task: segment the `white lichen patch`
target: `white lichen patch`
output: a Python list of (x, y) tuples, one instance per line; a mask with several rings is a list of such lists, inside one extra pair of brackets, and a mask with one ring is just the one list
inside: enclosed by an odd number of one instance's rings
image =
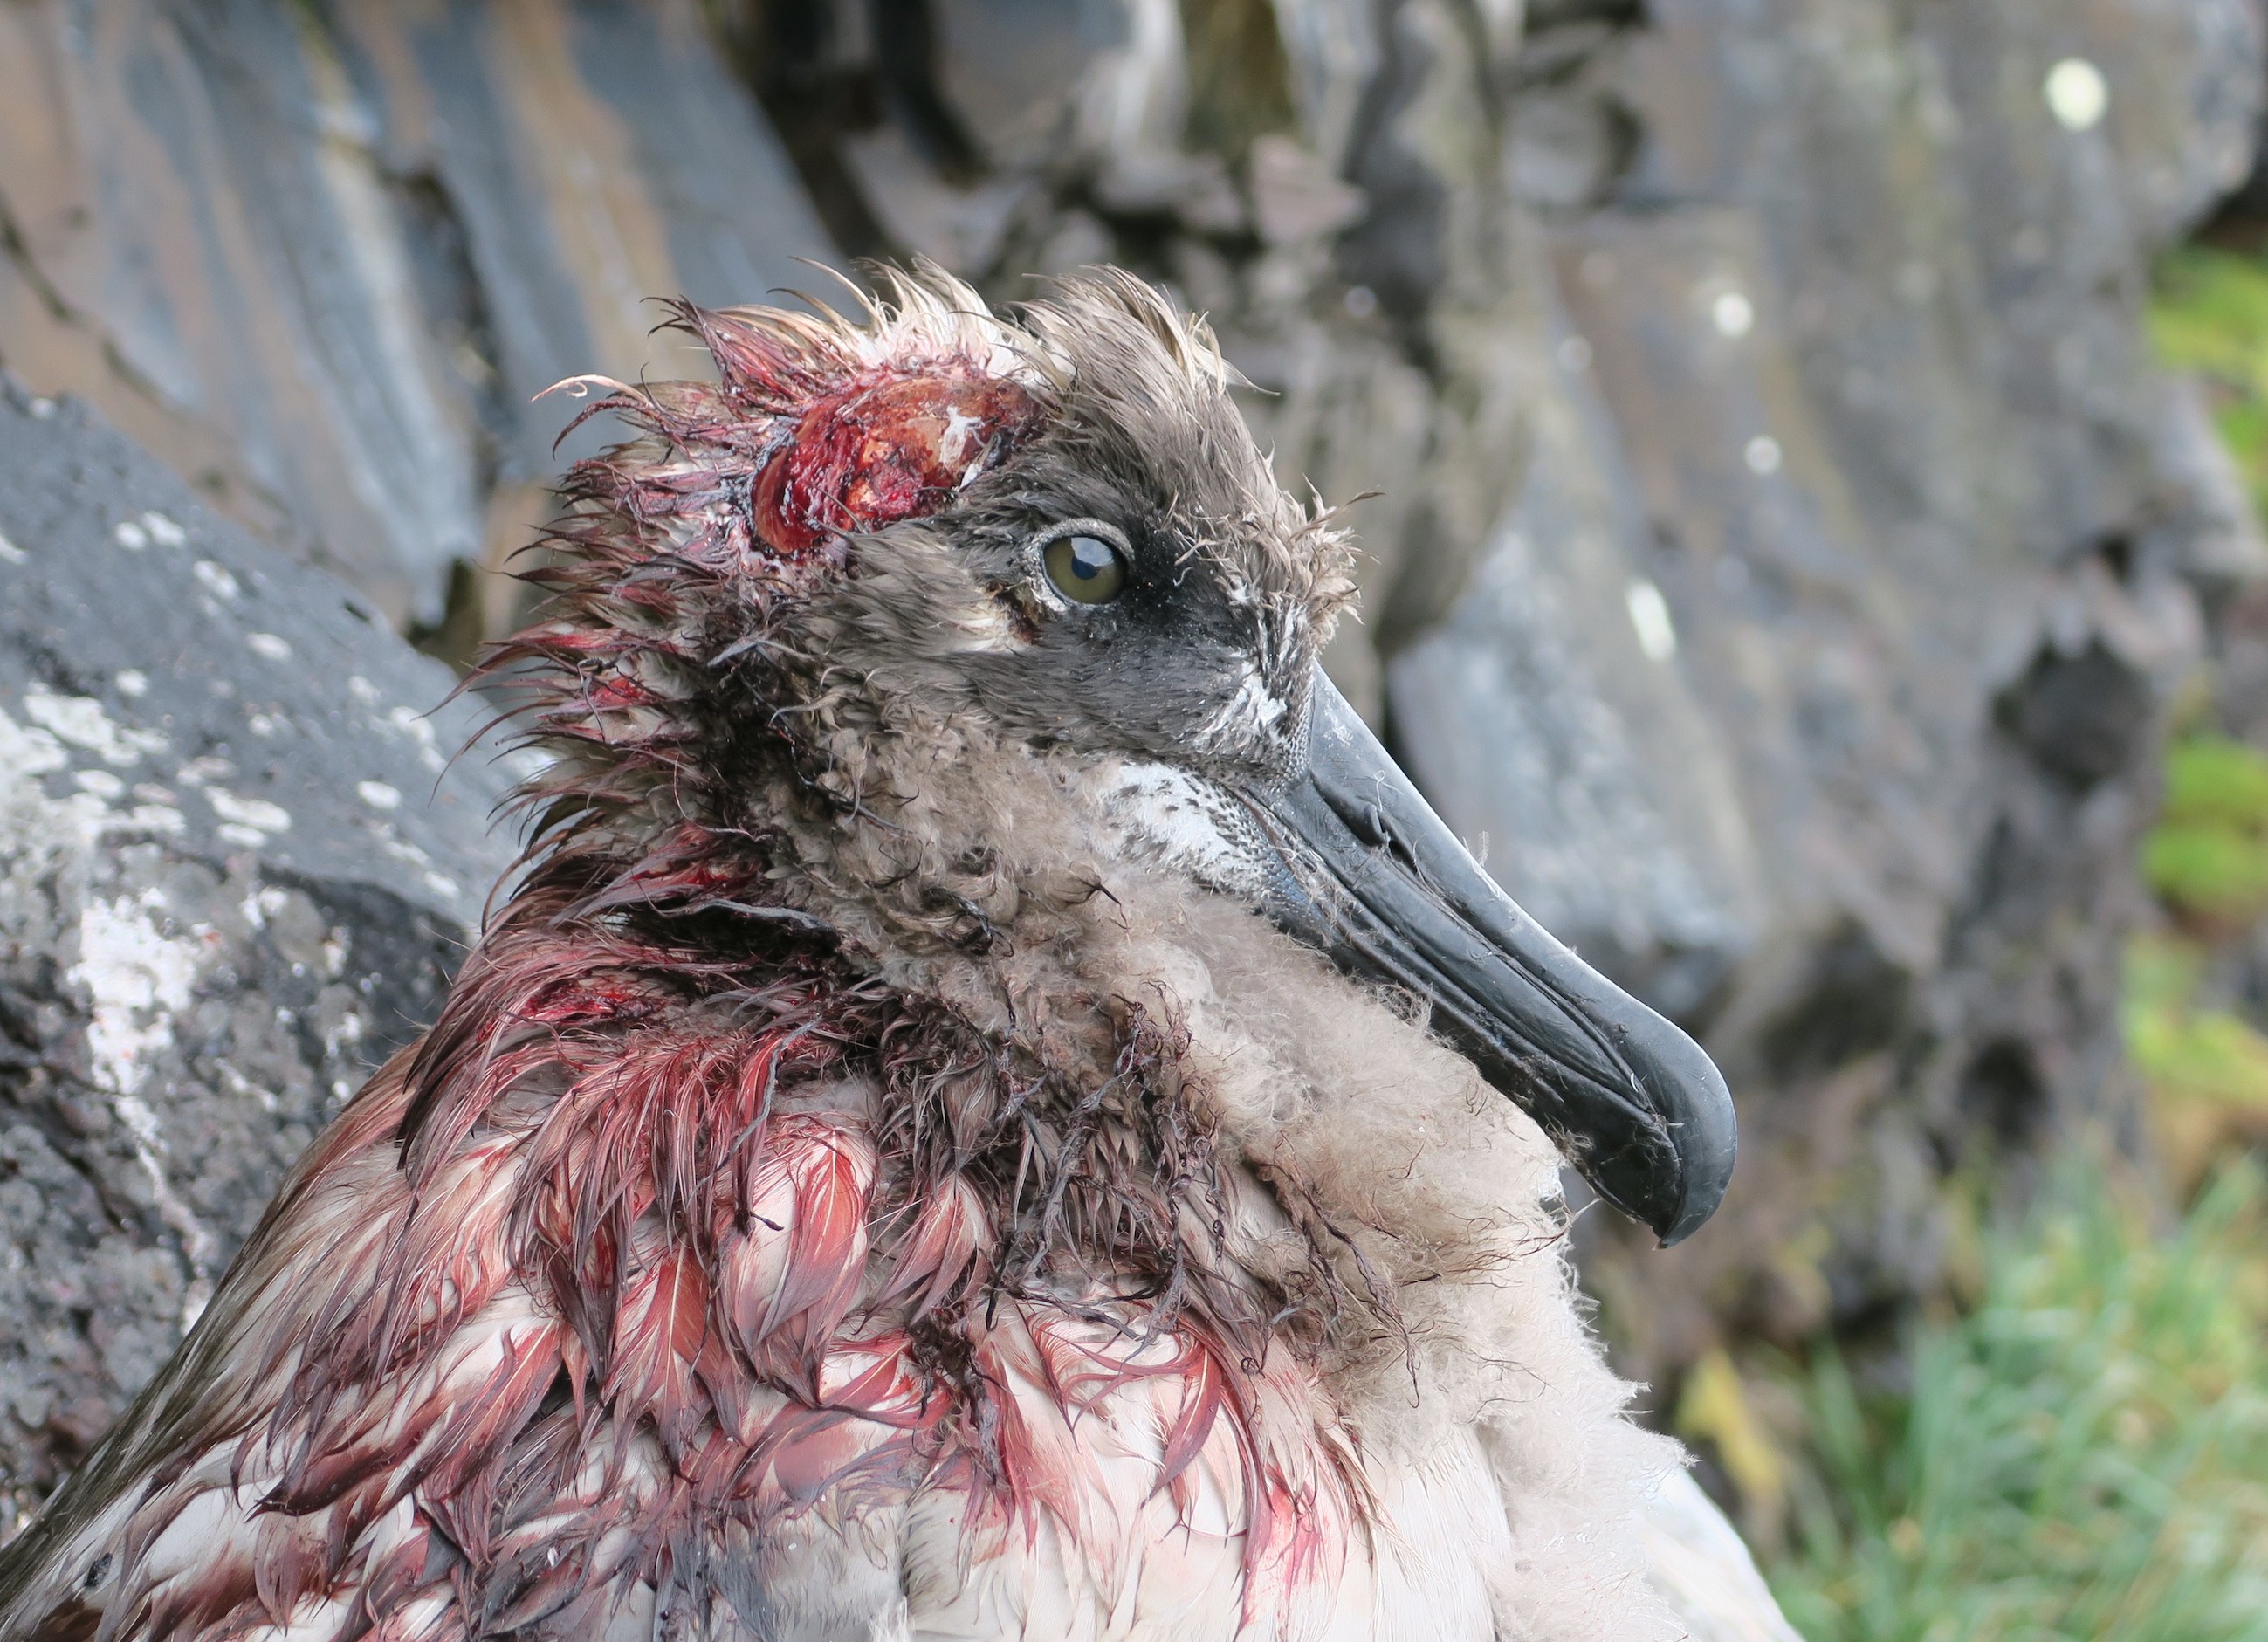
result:
[(462, 886), (454, 879), (437, 870), (430, 854), (418, 845), (401, 836), (390, 822), (379, 822), (375, 830), (378, 847), (387, 857), (420, 869), (423, 881), (426, 887), (445, 898), (453, 899), (462, 893)]
[(270, 918), (281, 913), (289, 902), (286, 891), (271, 886), (261, 886), (247, 895), (239, 907), (240, 914), (248, 928), (256, 931), (264, 928)]
[(177, 836), (186, 831), (186, 819), (178, 809), (164, 804), (141, 804), (124, 813), (107, 815), (103, 818), (102, 829), (107, 832), (123, 832)]
[(415, 746), (421, 762), (431, 770), (438, 773), (446, 768), (446, 761), (440, 753), (435, 731), (426, 718), (407, 706), (395, 706), (383, 718), (373, 720), (382, 730), (408, 740)]
[(324, 1035), (325, 1052), (334, 1057), (357, 1051), (368, 1038), (368, 1022), (361, 1013), (350, 1010), (341, 1014)]
[(65, 767), (70, 758), (59, 740), (45, 729), (23, 727), (0, 711), (0, 782), (38, 777)]
[(193, 567), (193, 573), (199, 583), (216, 597), (228, 602), (234, 602), (241, 597), (241, 587), (236, 578), (225, 567), (211, 560), (198, 560)]
[(2110, 90), (2103, 72), (2091, 61), (2080, 57), (2066, 57), (2054, 63), (2043, 83), (2043, 98), (2057, 122), (2068, 131), (2080, 134), (2092, 129), (2102, 121), (2110, 104)]
[(166, 738), (155, 733), (118, 725), (107, 716), (99, 702), (91, 697), (61, 696), (33, 688), (23, 701), (26, 716), (63, 742), (96, 755), (107, 763), (116, 766), (129, 765), (166, 748)]
[(378, 840), (380, 850), (390, 858), (422, 868), (431, 866), (431, 858), (424, 850), (414, 843), (399, 836), (390, 825), (382, 825), (379, 833)]
[(185, 1331), (193, 1326), (210, 1300), (211, 1284), (208, 1272), (218, 1250), (218, 1240), (174, 1190), (164, 1166), (167, 1148), (156, 1113), (137, 1096), (128, 1094), (114, 1097), (112, 1108), (133, 1139), (137, 1160), (147, 1179), (159, 1219), (181, 1239), (183, 1253), (192, 1273), (184, 1292), (180, 1323)]
[(192, 760), (182, 765), (177, 772), (176, 778), (181, 784), (194, 788), (202, 786), (208, 782), (223, 779), (235, 773), (235, 765), (227, 759), (209, 755)]
[[(225, 823), (263, 836), (290, 829), (293, 821), (289, 810), (262, 799), (241, 797), (218, 786), (205, 786), (204, 796), (217, 816)], [(255, 838), (249, 842), (256, 843), (264, 840)]]
[(201, 942), (166, 934), (158, 924), (166, 907), (162, 893), (152, 889), (114, 900), (91, 900), (81, 911), (78, 923), (78, 956), (67, 978), (86, 993), (91, 1012), (87, 1039), (96, 1086), (116, 1095), (133, 1095), (144, 1086), (153, 1058), (174, 1043), (173, 1018), (189, 1004), (202, 955)]
[(219, 1240), (168, 1180), (160, 1111), (170, 1105), (178, 1019), (194, 1005), (198, 978), (217, 935), (190, 921), (177, 928), (162, 889), (104, 890), (97, 886), (115, 877), (125, 857), (105, 847), (110, 837), (179, 834), (185, 823), (166, 789), (138, 784), (128, 808), (126, 783), (107, 768), (77, 769), (67, 793), (51, 793), (44, 778), (70, 767), (74, 751), (92, 751), (111, 763), (131, 762), (164, 745), (162, 740), (113, 725), (94, 703), (35, 691), (24, 705), (28, 725), (0, 711), (0, 943), (35, 946), (70, 960), (63, 977), (83, 1018), (88, 1079), (109, 1099), (121, 1134), (131, 1140), (136, 1168), (148, 1182), (149, 1203), (179, 1241), (186, 1269), (179, 1322), (186, 1327), (204, 1307), (219, 1251)]
[(276, 1092), (249, 1079), (226, 1058), (217, 1057), (212, 1063), (220, 1076), (223, 1087), (231, 1094), (254, 1100), (266, 1111), (272, 1113), (280, 1111), (280, 1102)]
[(1676, 631), (1668, 603), (1658, 585), (1649, 579), (1639, 578), (1631, 582), (1625, 591), (1626, 609), (1642, 652), (1652, 661), (1667, 662), (1675, 656), (1677, 647)]

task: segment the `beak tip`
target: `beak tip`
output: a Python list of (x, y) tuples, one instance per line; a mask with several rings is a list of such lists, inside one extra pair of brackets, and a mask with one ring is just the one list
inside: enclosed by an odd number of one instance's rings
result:
[(1730, 1091), (1716, 1066), (1701, 1057), (1706, 1073), (1697, 1080), (1699, 1099), (1683, 1125), (1685, 1144), (1679, 1147), (1683, 1188), (1673, 1209), (1651, 1224), (1661, 1248), (1672, 1248), (1688, 1239), (1713, 1216), (1726, 1195), (1737, 1158), (1737, 1128)]
[(1674, 1248), (1683, 1242), (1703, 1226), (1712, 1215), (1708, 1212), (1681, 1214), (1666, 1230), (1656, 1226), (1658, 1237), (1656, 1249), (1665, 1250)]

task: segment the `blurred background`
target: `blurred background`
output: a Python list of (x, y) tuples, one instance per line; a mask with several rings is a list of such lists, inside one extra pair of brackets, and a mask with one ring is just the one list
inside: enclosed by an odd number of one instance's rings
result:
[(545, 515), (572, 401), (534, 396), (562, 377), (695, 370), (652, 300), (760, 301), (865, 258), (928, 256), (1006, 302), (1050, 271), (1118, 261), (1211, 315), (1285, 482), (1359, 504), (1364, 603), (1328, 661), (1447, 819), (1540, 920), (1706, 1040), (1741, 1104), (1743, 1161), (1718, 1221), (1668, 1255), (1587, 1214), (1578, 1253), (1616, 1357), (1746, 1531), (1808, 1637), (2264, 1637), (2268, 1624), (2268, 1214), (2250, 1158), (2268, 1115), (2268, 173), (2257, 173), (2268, 37), (2259, 0), (0, 0), (0, 1489), (20, 1518), (168, 1351), (299, 1146), (432, 1005), (502, 856), (483, 817), (508, 770), (470, 761), (426, 798), (472, 707), (422, 716), (523, 607), (504, 563)]

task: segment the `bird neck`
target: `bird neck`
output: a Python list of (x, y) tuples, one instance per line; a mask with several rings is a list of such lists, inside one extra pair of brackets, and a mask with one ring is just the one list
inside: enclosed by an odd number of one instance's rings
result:
[[(1189, 1042), (1169, 998), (1113, 992), (1060, 951), (900, 949), (879, 959), (816, 914), (762, 896), (777, 885), (755, 856), (735, 860), (683, 834), (628, 865), (558, 852), (520, 884), (467, 962), (442, 1016), (413, 1064), (401, 1135), (412, 1178), (431, 1176), (466, 1146), (507, 1131), (525, 1136), (528, 1175), (523, 1219), (547, 1268), (599, 1281), (650, 1219), (700, 1249), (707, 1228), (746, 1216), (748, 1171), (780, 1117), (823, 1105), (861, 1132), (875, 1160), (868, 1212), (881, 1255), (938, 1203), (969, 1201), (985, 1231), (954, 1270), (927, 1274), (917, 1323), (1015, 1298), (1115, 1296), (1149, 1311), (1152, 1327), (1184, 1318), (1247, 1361), (1300, 1334), (1301, 1301), (1241, 1261), (1227, 1229), (1234, 1171), (1186, 1064)], [(544, 1204), (608, 1204), (560, 1219)]]

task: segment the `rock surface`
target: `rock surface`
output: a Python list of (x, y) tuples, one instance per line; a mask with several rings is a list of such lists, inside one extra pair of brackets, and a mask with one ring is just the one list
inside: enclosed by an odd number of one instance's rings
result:
[[(1946, 1175), (1990, 1171), (2095, 1118), (2136, 1140), (2117, 1027), (2120, 935), (2140, 910), (2132, 861), (2154, 799), (2162, 710), (2199, 652), (2198, 587), (2260, 574), (2260, 543), (2214, 443), (2149, 364), (2139, 320), (2151, 253), (2243, 176), (2260, 90), (2261, 18), (2249, 4), (1889, 7), (1814, 1), (1766, 9), (1676, 0), (1598, 53), (1559, 90), (1621, 110), (1632, 136), (1629, 166), (1595, 204), (1545, 219), (1556, 282), (1627, 467), (1616, 489), (1644, 510), (1622, 549), (1634, 612), (1643, 585), (1659, 587), (1675, 644), (1658, 646), (1731, 768), (1759, 896), (1723, 921), (1726, 983), (1697, 1011), (1744, 1102), (1746, 1183), (1719, 1234), (1669, 1259), (1593, 1260), (1634, 1364), (1651, 1375), (1690, 1359), (1727, 1325), (1792, 1344), (1827, 1322), (1854, 1329), (1933, 1285), (1944, 1253)], [(1545, 864), (1586, 835), (1563, 828), (1538, 840)], [(1674, 803), (1655, 812), (1666, 829), (1705, 813)], [(1657, 952), (1685, 948), (1678, 925), (1660, 918)], [(1589, 626), (1616, 625), (1602, 591)], [(1730, 858), (1704, 882), (1739, 884)]]
[(375, 1065), (430, 1018), (489, 887), (510, 858), (487, 822), (503, 773), (474, 753), (444, 776), (447, 756), (480, 725), (468, 703), (432, 711), (453, 684), (446, 669), (411, 652), (349, 587), (251, 541), (80, 405), (35, 397), (0, 377), (0, 1531), (55, 1483), (170, 1351), (298, 1153)]
[(139, 0), (89, 8), (38, 0), (0, 11), (0, 360), (41, 392), (76, 391), (241, 518), (342, 572), (394, 623), (482, 622), (464, 601), (483, 587), (452, 565), (495, 563), (523, 542), (572, 401), (534, 397), (560, 379), (591, 371), (632, 378), (667, 350), (650, 334), (665, 298), (732, 302), (811, 281), (799, 259), (829, 253), (778, 142), (711, 47), (695, 0), (403, 6), (382, 0), (297, 6), (245, 0), (172, 7)]

